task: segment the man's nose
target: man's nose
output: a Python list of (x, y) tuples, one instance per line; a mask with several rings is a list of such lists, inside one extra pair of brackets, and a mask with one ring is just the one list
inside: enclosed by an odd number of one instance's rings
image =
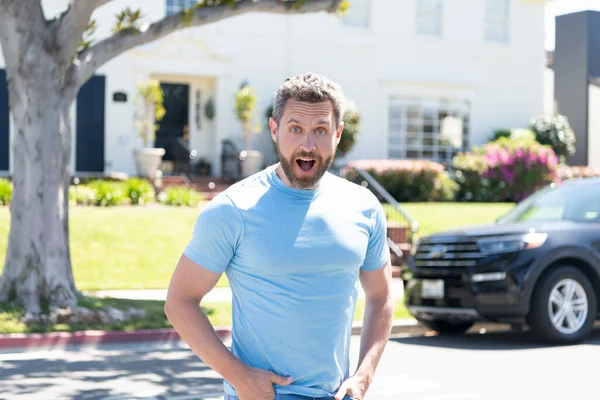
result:
[(311, 132), (304, 135), (301, 145), (301, 149), (307, 152), (311, 152), (315, 150), (316, 150), (316, 141), (313, 133)]

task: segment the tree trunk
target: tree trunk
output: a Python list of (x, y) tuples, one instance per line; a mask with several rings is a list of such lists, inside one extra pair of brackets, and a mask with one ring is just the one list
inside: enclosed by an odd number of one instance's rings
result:
[(75, 306), (80, 295), (75, 287), (70, 260), (68, 225), (68, 197), (70, 175), (69, 164), (71, 149), (71, 128), (69, 109), (74, 97), (65, 93), (53, 80), (29, 76), (25, 77), (19, 76), (8, 84), (11, 96), (11, 108), (17, 129), (13, 141), (13, 196), (10, 207), (11, 221), (7, 255), (0, 283), (0, 300), (15, 298), (31, 313), (38, 314), (45, 302), (51, 311), (61, 308)]

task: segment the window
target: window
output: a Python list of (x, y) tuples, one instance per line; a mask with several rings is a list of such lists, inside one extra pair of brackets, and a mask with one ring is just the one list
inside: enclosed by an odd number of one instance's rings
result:
[(342, 17), (342, 21), (343, 25), (347, 26), (362, 27), (369, 27), (370, 7), (370, 0), (353, 0), (344, 16)]
[(426, 159), (449, 164), (456, 154), (469, 148), (470, 105), (468, 101), (444, 98), (422, 98), (393, 97), (390, 99), (389, 118), (388, 158), (411, 159)]
[(579, 183), (567, 184), (561, 185), (549, 186), (536, 192), (532, 195), (520, 203), (507, 214), (498, 221), (501, 223), (509, 223), (526, 221), (531, 222), (546, 222), (563, 221), (586, 222), (595, 223), (600, 222), (600, 188), (591, 184)]
[(443, 0), (418, 0), (417, 9), (417, 34), (421, 35), (436, 36), (442, 36)]
[(486, 0), (485, 32), (485, 40), (493, 42), (508, 42), (509, 38), (509, 24), (510, 10), (509, 4), (510, 0)]
[(169, 15), (175, 14), (185, 9), (193, 7), (196, 1), (194, 0), (166, 0), (166, 14)]

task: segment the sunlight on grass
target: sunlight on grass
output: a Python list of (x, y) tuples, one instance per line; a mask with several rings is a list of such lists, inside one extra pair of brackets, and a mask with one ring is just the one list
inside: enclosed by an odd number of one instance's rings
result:
[[(194, 223), (201, 208), (155, 206), (141, 207), (71, 207), (70, 212), (70, 228), (71, 250), (74, 275), (78, 289), (85, 291), (112, 289), (166, 289), (176, 263), (192, 235)], [(514, 205), (499, 203), (406, 203), (401, 205), (420, 225), (420, 236), (448, 229), (474, 224), (493, 222), (497, 217), (507, 212)], [(0, 260), (4, 260), (7, 245), (10, 219), (8, 207), (0, 207)], [(217, 286), (229, 286), (224, 274)]]
[[(143, 207), (71, 207), (70, 212), (70, 235), (73, 270), (76, 284), (79, 290), (87, 291), (109, 289), (167, 289), (170, 278), (180, 256), (192, 235), (194, 222), (201, 209), (197, 208), (156, 206)], [(10, 218), (7, 207), (0, 207), (0, 259), (4, 261), (7, 244)], [(224, 276), (219, 282), (218, 286), (229, 286)], [(0, 271), (3, 266), (3, 261), (0, 265)]]

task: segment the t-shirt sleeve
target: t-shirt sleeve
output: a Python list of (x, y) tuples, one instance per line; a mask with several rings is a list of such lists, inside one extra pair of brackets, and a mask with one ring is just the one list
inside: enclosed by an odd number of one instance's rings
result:
[(372, 226), (366, 256), (363, 264), (361, 268), (362, 270), (371, 271), (379, 269), (386, 264), (390, 257), (390, 250), (387, 241), (387, 223), (385, 213), (381, 204), (377, 200), (372, 213)]
[(228, 196), (221, 194), (210, 201), (197, 217), (192, 236), (184, 251), (184, 255), (197, 264), (213, 272), (222, 273), (226, 270), (242, 237), (243, 227), (242, 217), (239, 211)]

